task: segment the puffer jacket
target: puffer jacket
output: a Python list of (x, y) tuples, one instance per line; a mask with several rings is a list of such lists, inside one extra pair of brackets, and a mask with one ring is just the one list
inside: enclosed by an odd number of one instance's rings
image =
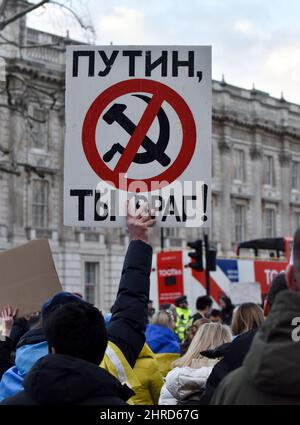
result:
[(156, 354), (156, 359), (159, 365), (159, 370), (164, 378), (171, 369), (172, 364), (180, 355), (180, 343), (178, 338), (176, 334), (171, 330), (163, 326), (155, 324), (151, 324), (147, 326), (145, 336), (146, 334), (146, 342), (149, 346), (152, 351)]
[(132, 399), (134, 404), (143, 405), (154, 405), (158, 404), (159, 395), (164, 382), (163, 383), (163, 378), (161, 373), (160, 373), (158, 364), (155, 359), (155, 355), (145, 343), (145, 345), (140, 353), (133, 370), (135, 373), (141, 385), (136, 391), (135, 389), (135, 395)]
[(177, 367), (170, 371), (167, 376), (163, 387), (162, 388), (159, 400), (159, 405), (176, 405), (188, 400), (198, 400), (203, 392), (208, 378), (216, 362), (215, 360), (211, 360), (208, 362), (209, 366), (197, 368), (198, 369), (187, 367)]
[(6, 371), (3, 375), (0, 384), (0, 401), (17, 393), (23, 390), (23, 382), (25, 377), (36, 361), (48, 354), (48, 344), (41, 329), (34, 329), (27, 332), (20, 340), (17, 346), (16, 354), (15, 365)]
[(12, 342), (10, 338), (8, 337), (1, 338), (1, 334), (0, 337), (0, 380), (5, 371), (7, 370), (13, 365), (12, 360)]
[(293, 338), (293, 332), (299, 334), (299, 330), (292, 323), (294, 318), (300, 317), (300, 293), (296, 293), (287, 290), (278, 294), (267, 319), (257, 332), (254, 338), (250, 349), (241, 367), (228, 375), (220, 384), (210, 404), (220, 405), (300, 405), (300, 371), (299, 367), (300, 349), (300, 343), (297, 338)]
[[(131, 374), (128, 381), (131, 386), (135, 388), (136, 377), (132, 370), (137, 357), (145, 342), (145, 337), (144, 333), (147, 321), (147, 305), (149, 297), (150, 279), (152, 256), (152, 250), (151, 246), (139, 240), (130, 242), (124, 262), (122, 273), (117, 296), (113, 309), (111, 318), (107, 329), (109, 341), (117, 346), (120, 350), (128, 364)], [(29, 331), (22, 337), (17, 346), (16, 361), (16, 365), (4, 373), (0, 386), (0, 401), (6, 398), (14, 395), (23, 389), (24, 379), (35, 362), (48, 354), (48, 345), (43, 334), (41, 329), (35, 329)], [(113, 374), (113, 371), (107, 367), (108, 371)]]
[(126, 405), (126, 401), (133, 395), (133, 391), (125, 385), (123, 385), (115, 378), (103, 369), (89, 362), (80, 359), (64, 355), (52, 354), (44, 357), (36, 362), (24, 380), (24, 390), (15, 395), (4, 400), (0, 405), (110, 405)]
[(145, 334), (146, 338), (146, 342), (154, 353), (158, 354), (159, 353), (180, 353), (180, 343), (178, 338), (176, 334), (171, 330), (163, 326), (155, 324), (152, 324), (147, 326)]
[(158, 353), (160, 354), (155, 354), (155, 358), (158, 364), (159, 370), (162, 375), (163, 379), (169, 373), (172, 368), (172, 363), (180, 357), (180, 353)]

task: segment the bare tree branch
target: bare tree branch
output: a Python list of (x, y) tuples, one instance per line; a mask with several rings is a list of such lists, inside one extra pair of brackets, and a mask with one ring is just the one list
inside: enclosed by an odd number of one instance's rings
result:
[(15, 176), (20, 176), (21, 174), (21, 172), (16, 169), (13, 168), (8, 166), (2, 165), (0, 163), (0, 171), (10, 174), (17, 175)]
[[(4, 84), (0, 83), (0, 110), (3, 108), (17, 115), (18, 122), (22, 123), (22, 131), (20, 131), (20, 138), (7, 147), (6, 144), (0, 143), (0, 172), (5, 172), (13, 175), (20, 176), (22, 169), (36, 174), (41, 178), (45, 177), (43, 169), (27, 163), (27, 159), (23, 155), (25, 151), (21, 148), (24, 143), (29, 143), (37, 137), (39, 129), (35, 123), (40, 124), (45, 124), (49, 119), (49, 114), (53, 109), (60, 117), (64, 106), (63, 93), (65, 88), (64, 81), (58, 82), (48, 86), (40, 76), (37, 68), (34, 74), (21, 71), (15, 61), (11, 61), (7, 58), (6, 71), (6, 79)], [(22, 51), (29, 49), (48, 48), (62, 52), (69, 40), (69, 39), (58, 38), (46, 40), (41, 40), (44, 44), (38, 42), (39, 40), (19, 42), (19, 39), (11, 40), (4, 36), (1, 32), (4, 28), (36, 9), (47, 4), (52, 4), (65, 10), (65, 15), (70, 14), (83, 30), (95, 33), (92, 25), (87, 24), (75, 10), (70, 6), (63, 4), (63, 0), (43, 0), (31, 5), (20, 12), (10, 16), (6, 13), (10, 0), (3, 0), (0, 6), (0, 47), (8, 45), (15, 46), (18, 50), (18, 59), (22, 60)], [(39, 108), (44, 115), (36, 114), (35, 108)], [(40, 131), (44, 131), (43, 126)], [(29, 59), (26, 55), (25, 60)]]
[(10, 174), (15, 175), (19, 177), (21, 174), (19, 167), (23, 167), (25, 171), (29, 172), (29, 171), (33, 172), (39, 177), (43, 179), (45, 178), (45, 173), (36, 167), (29, 164), (18, 162), (14, 164), (1, 164), (0, 162), (0, 171)]
[(38, 168), (27, 163), (22, 163), (21, 162), (17, 163), (18, 166), (25, 167), (23, 168), (27, 171), (31, 171), (38, 175), (41, 178), (45, 178), (45, 174), (40, 170)]
[(84, 24), (83, 20), (79, 17), (77, 13), (70, 7), (59, 2), (54, 0), (50, 0), (51, 3), (57, 5), (71, 13), (76, 20), (83, 29), (86, 30), (92, 31), (94, 34), (94, 28), (92, 25), (88, 25)]
[(0, 16), (3, 14), (7, 6), (9, 0), (2, 0), (2, 2), (0, 6)]
[(9, 109), (9, 110), (18, 112), (14, 106), (11, 106), (5, 103), (0, 103), (0, 108), (4, 108)]
[(0, 41), (0, 45), (12, 45), (19, 48), (20, 50), (27, 49), (34, 49), (44, 47), (59, 47), (64, 48), (65, 46), (65, 42), (48, 43), (42, 44), (28, 44), (24, 45), (20, 44), (15, 41), (7, 39), (3, 34), (0, 34), (0, 38), (5, 41), (1, 42)]
[(51, 0), (41, 0), (40, 2), (29, 7), (7, 19), (6, 19), (1, 22), (0, 23), (0, 31), (13, 22), (17, 20), (34, 10), (49, 2)]

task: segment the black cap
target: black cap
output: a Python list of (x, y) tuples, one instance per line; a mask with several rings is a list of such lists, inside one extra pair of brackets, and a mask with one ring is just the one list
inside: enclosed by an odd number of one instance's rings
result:
[(179, 306), (179, 304), (184, 303), (188, 303), (187, 298), (187, 296), (185, 295), (180, 297), (179, 297), (175, 299), (175, 302), (176, 306)]

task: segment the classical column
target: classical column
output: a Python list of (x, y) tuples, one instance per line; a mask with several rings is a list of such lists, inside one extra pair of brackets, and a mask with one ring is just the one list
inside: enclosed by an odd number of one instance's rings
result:
[(279, 160), (281, 167), (281, 179), (280, 183), (281, 193), (281, 235), (277, 236), (286, 236), (290, 235), (290, 203), (291, 181), (290, 169), (291, 159), (291, 155), (286, 149), (279, 154)]
[(224, 124), (222, 137), (218, 145), (220, 152), (221, 173), (220, 174), (222, 177), (221, 185), (220, 204), (220, 220), (221, 248), (224, 255), (228, 254), (231, 250), (231, 233), (232, 213), (230, 197), (232, 181), (232, 151), (231, 132), (231, 128), (228, 124)]
[(254, 142), (250, 150), (250, 156), (252, 164), (252, 191), (253, 195), (252, 204), (252, 234), (251, 238), (260, 238), (263, 236), (262, 213), (262, 191), (263, 177), (262, 168), (263, 152), (261, 144), (261, 135), (258, 133), (254, 133)]
[[(24, 209), (28, 207), (24, 200), (24, 189), (27, 184), (27, 173), (20, 168), (21, 175), (10, 174), (9, 179), (8, 214), (8, 234), (9, 240), (14, 242), (15, 244), (20, 243), (24, 243), (25, 238), (24, 219), (26, 216)], [(11, 162), (16, 161), (24, 162), (27, 147), (26, 146), (27, 142), (24, 137), (24, 125), (23, 118), (19, 116), (14, 112), (11, 112), (9, 119), (10, 127), (10, 146), (11, 150), (10, 159)]]

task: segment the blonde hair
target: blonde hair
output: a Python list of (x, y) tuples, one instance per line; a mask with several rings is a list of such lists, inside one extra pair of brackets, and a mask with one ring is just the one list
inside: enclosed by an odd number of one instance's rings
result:
[(175, 323), (172, 312), (168, 310), (159, 310), (153, 317), (151, 323), (165, 327), (173, 331), (174, 331), (175, 327)]
[(234, 312), (231, 327), (233, 335), (237, 335), (241, 334), (258, 327), (264, 322), (264, 314), (262, 308), (256, 304), (252, 303), (244, 303), (239, 306)]
[(211, 323), (211, 320), (206, 318), (201, 318), (194, 321), (194, 322), (192, 326), (194, 326), (198, 329), (197, 330), (203, 325), (209, 323)]
[(209, 349), (213, 349), (227, 342), (231, 342), (232, 338), (231, 332), (229, 327), (220, 323), (204, 323), (198, 330), (195, 335), (185, 355), (173, 362), (172, 367), (183, 367), (185, 366), (193, 368), (198, 368), (203, 366), (207, 366), (210, 364), (210, 360), (201, 355), (201, 351), (202, 352)]

